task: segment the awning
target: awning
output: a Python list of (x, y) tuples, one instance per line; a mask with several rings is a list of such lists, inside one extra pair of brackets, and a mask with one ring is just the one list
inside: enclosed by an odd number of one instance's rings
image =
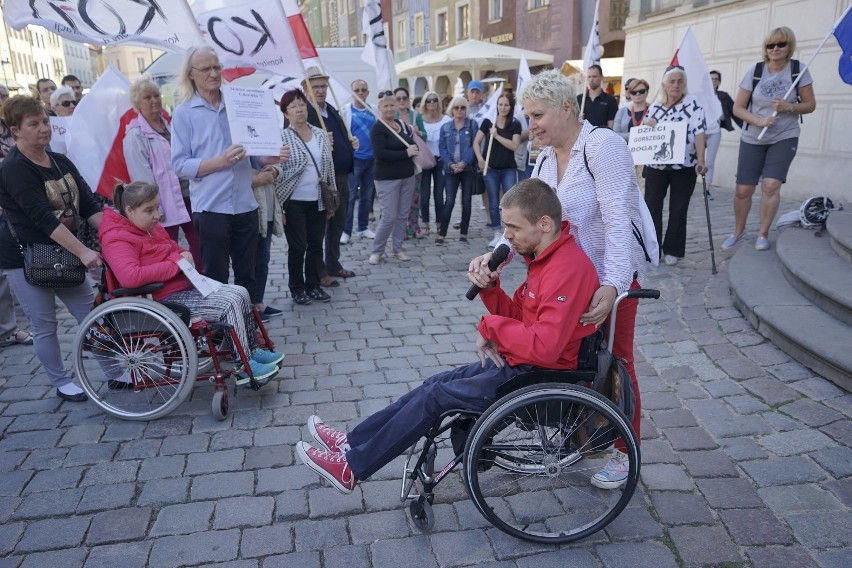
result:
[[(624, 57), (616, 57), (614, 58), (605, 58), (601, 59), (601, 66), (603, 70), (603, 74), (604, 78), (617, 79), (621, 79), (623, 75)], [(566, 60), (562, 67), (562, 73), (569, 76), (577, 73), (583, 73), (583, 59), (576, 60)]]
[(530, 67), (553, 64), (553, 56), (549, 54), (498, 44), (473, 40), (468, 40), (446, 49), (426, 52), (397, 64), (395, 69), (400, 77), (429, 76), (469, 70), (476, 76), (476, 72), (482, 70), (506, 71), (517, 70), (521, 57), (525, 57)]

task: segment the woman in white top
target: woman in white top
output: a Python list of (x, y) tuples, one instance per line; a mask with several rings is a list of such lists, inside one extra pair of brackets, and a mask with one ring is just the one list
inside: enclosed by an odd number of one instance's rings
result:
[[(755, 247), (759, 251), (769, 249), (768, 232), (780, 204), (780, 190), (796, 152), (800, 130), (800, 115), (814, 112), (816, 104), (810, 72), (804, 70), (798, 86), (786, 99), (782, 98), (793, 83), (793, 66), (791, 60), (796, 47), (796, 37), (789, 27), (780, 27), (775, 29), (764, 39), (762, 73), (757, 73), (757, 64), (752, 66), (741, 81), (734, 104), (734, 115), (745, 122), (741, 135), (734, 202), (735, 224), (734, 233), (723, 242), (722, 249), (730, 249), (743, 237), (747, 220), (756, 186), (761, 179), (760, 222)], [(769, 127), (761, 140), (757, 139), (764, 127)]]
[[(642, 235), (640, 211), (641, 195), (637, 186), (633, 162), (628, 149), (619, 135), (606, 128), (596, 128), (586, 121), (580, 123), (576, 95), (570, 82), (559, 71), (549, 70), (537, 74), (525, 85), (521, 95), (525, 113), (530, 119), (530, 131), (544, 146), (532, 174), (555, 189), (563, 208), (563, 220), (569, 221), (573, 236), (596, 267), (601, 285), (592, 298), (587, 312), (580, 317), (582, 322), (597, 326), (604, 323), (617, 295), (631, 288), (638, 288), (646, 266), (646, 253), (633, 231), (639, 232), (648, 246), (654, 235)], [(635, 393), (637, 410), (632, 425), (640, 440), (640, 396), (633, 360), (634, 330), (638, 300), (625, 300), (620, 303), (613, 353), (625, 360)], [(591, 479), (597, 487), (610, 489), (622, 486), (627, 478), (627, 462), (618, 441), (612, 458), (605, 468)], [(489, 253), (471, 261), (468, 279), (484, 288), (496, 279), (497, 273), (488, 271)]]
[(434, 199), (435, 219), (439, 223), (443, 212), (444, 196), (444, 175), (442, 162), (439, 149), (440, 132), (442, 125), (452, 120), (444, 114), (440, 98), (435, 91), (427, 91), (422, 97), (420, 111), (424, 128), (426, 132), (425, 140), (429, 149), (436, 159), (436, 167), (422, 171), (420, 183), (420, 208), (422, 224), (421, 229), (423, 235), (428, 235), (430, 231), (430, 185)]

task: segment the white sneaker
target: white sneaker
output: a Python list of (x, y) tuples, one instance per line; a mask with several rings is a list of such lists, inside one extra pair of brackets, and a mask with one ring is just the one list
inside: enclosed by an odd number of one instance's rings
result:
[(373, 231), (368, 228), (367, 230), (361, 231), (358, 232), (359, 236), (365, 238), (374, 239), (376, 235)]
[(678, 258), (674, 256), (670, 255), (664, 255), (664, 261), (665, 265), (669, 266), (673, 266), (677, 264), (678, 262)]
[(368, 260), (369, 264), (373, 265), (377, 265), (381, 263), (382, 259), (381, 255), (377, 253), (375, 253), (370, 255)]
[(502, 238), (502, 233), (495, 233), (495, 235), (493, 239), (488, 243), (488, 248), (491, 249), (495, 248)]
[(770, 247), (769, 241), (766, 237), (758, 235), (755, 245), (755, 250), (760, 251), (767, 251)]
[(344, 232), (341, 236), (339, 240), (340, 244), (347, 244), (350, 240), (350, 235)]
[(614, 449), (610, 459), (606, 466), (602, 470), (591, 477), (590, 481), (593, 486), (603, 489), (615, 489), (620, 487), (626, 483), (629, 472), (629, 462), (626, 454), (618, 450)]
[(410, 261), (411, 257), (406, 254), (402, 251), (398, 252), (392, 252), (388, 255), (400, 261)]

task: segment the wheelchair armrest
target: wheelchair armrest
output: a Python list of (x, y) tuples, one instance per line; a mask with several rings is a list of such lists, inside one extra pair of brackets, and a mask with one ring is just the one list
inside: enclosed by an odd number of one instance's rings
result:
[(515, 376), (498, 388), (497, 395), (498, 399), (509, 393), (531, 385), (547, 383), (565, 383), (574, 384), (584, 382), (591, 382), (595, 379), (596, 371), (566, 370), (557, 370), (535, 369)]
[(135, 288), (114, 288), (111, 292), (111, 297), (130, 296), (143, 296), (154, 292), (163, 288), (164, 284), (162, 283), (152, 283), (141, 287)]

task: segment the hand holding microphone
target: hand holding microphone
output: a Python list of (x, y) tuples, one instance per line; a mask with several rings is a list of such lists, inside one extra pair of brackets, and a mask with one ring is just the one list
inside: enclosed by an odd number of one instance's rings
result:
[[(510, 252), (509, 246), (504, 243), (497, 247), (494, 251), (488, 263), (488, 268), (489, 272), (494, 272), (507, 259)], [(475, 284), (471, 285), (465, 297), (469, 300), (475, 299), (480, 292), (481, 288)]]

